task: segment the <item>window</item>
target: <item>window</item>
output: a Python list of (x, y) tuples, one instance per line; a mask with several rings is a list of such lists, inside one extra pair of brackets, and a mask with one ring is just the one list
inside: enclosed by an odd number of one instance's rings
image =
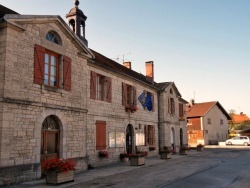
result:
[[(43, 47), (38, 45), (35, 45), (35, 49), (34, 68), (34, 83), (42, 85), (47, 85), (47, 86), (59, 88), (59, 87), (63, 88), (67, 91), (71, 91), (71, 60), (69, 57), (52, 52), (47, 50)], [(59, 68), (63, 69), (62, 74), (62, 75), (59, 74)], [(59, 85), (59, 80), (62, 80), (61, 82)], [(60, 79), (60, 75), (63, 78), (61, 79)]]
[(106, 149), (106, 122), (104, 121), (96, 121), (96, 150), (101, 150)]
[(211, 119), (209, 117), (207, 120), (207, 124), (211, 124)]
[(120, 132), (110, 132), (109, 135), (109, 147), (124, 147), (125, 145), (125, 134)]
[(152, 125), (146, 125), (145, 128), (145, 145), (155, 145), (155, 127)]
[(59, 38), (60, 37), (56, 36), (55, 32), (51, 31), (49, 31), (46, 35), (46, 39), (56, 44), (59, 44)]
[(136, 107), (137, 105), (136, 89), (136, 87), (123, 83), (122, 84), (122, 104), (125, 106), (132, 106)]
[(175, 103), (173, 98), (168, 98), (168, 112), (171, 114), (175, 114)]
[(58, 59), (58, 55), (50, 52), (46, 51), (45, 55), (44, 72), (44, 85), (52, 86), (53, 87), (57, 87), (58, 85), (58, 72), (59, 68)]
[(182, 121), (184, 118), (184, 111), (183, 104), (181, 103), (179, 103), (179, 117)]
[(98, 74), (92, 71), (91, 70), (90, 88), (91, 92), (90, 97), (92, 99), (96, 99), (104, 101), (111, 102), (112, 98), (112, 87), (111, 78)]
[(223, 125), (223, 119), (220, 119), (220, 125)]

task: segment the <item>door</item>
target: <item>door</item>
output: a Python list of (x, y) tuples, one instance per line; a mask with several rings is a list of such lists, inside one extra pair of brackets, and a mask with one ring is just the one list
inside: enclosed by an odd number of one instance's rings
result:
[(128, 154), (131, 154), (133, 150), (133, 129), (132, 125), (129, 124), (126, 129), (126, 150)]
[[(54, 116), (48, 116), (44, 121), (42, 126), (41, 137), (41, 160), (40, 159), (41, 164), (47, 159), (55, 158), (59, 157), (59, 150), (60, 138), (60, 134), (59, 125), (56, 117)], [(44, 175), (44, 172), (42, 172), (42, 175)]]

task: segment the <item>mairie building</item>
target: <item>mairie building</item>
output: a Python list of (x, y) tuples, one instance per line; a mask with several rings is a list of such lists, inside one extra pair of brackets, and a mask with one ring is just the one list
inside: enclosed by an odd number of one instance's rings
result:
[[(172, 147), (176, 152), (181, 145), (187, 145), (186, 115), (183, 107), (187, 102), (183, 99), (174, 82), (157, 83), (154, 79), (154, 61), (145, 62), (145, 75), (132, 70), (132, 62), (118, 63), (88, 47), (88, 43), (85, 31), (85, 23), (87, 18), (79, 8), (79, 1), (75, 0), (75, 5), (66, 16), (65, 20), (59, 16), (49, 15), (21, 15), (10, 9), (0, 5), (0, 127), (0, 185), (6, 185), (38, 179), (44, 176), (40, 166), (46, 159), (55, 158), (72, 158), (77, 164), (77, 172), (83, 171), (89, 168), (119, 162), (119, 155), (124, 152), (131, 153), (138, 151), (148, 151), (150, 157), (159, 155), (159, 151), (165, 146)], [(108, 158), (100, 158), (98, 154), (102, 149), (110, 153)], [(154, 147), (155, 151), (148, 149)]]

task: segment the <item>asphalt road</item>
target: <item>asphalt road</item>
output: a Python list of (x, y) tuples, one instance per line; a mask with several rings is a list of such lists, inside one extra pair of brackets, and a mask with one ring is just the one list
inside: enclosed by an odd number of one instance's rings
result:
[(77, 185), (71, 187), (86, 187), (90, 188), (109, 187), (126, 188), (130, 187), (147, 188), (183, 188), (218, 188), (222, 187), (229, 188), (246, 188), (250, 187), (250, 146), (248, 147), (238, 147), (216, 148), (205, 148), (203, 152), (196, 155), (192, 155), (174, 160), (167, 160), (163, 163), (141, 168), (126, 172), (113, 175), (108, 177), (100, 178)]

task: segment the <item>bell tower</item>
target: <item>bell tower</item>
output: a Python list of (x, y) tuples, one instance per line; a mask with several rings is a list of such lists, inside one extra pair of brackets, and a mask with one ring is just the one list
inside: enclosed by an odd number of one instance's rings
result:
[(78, 7), (78, 5), (81, 3), (77, 0), (73, 0), (75, 1), (75, 7), (71, 9), (69, 13), (66, 15), (67, 21), (67, 22), (70, 27), (75, 33), (84, 43), (87, 47), (88, 46), (88, 42), (85, 37), (85, 22), (87, 18), (84, 14)]

